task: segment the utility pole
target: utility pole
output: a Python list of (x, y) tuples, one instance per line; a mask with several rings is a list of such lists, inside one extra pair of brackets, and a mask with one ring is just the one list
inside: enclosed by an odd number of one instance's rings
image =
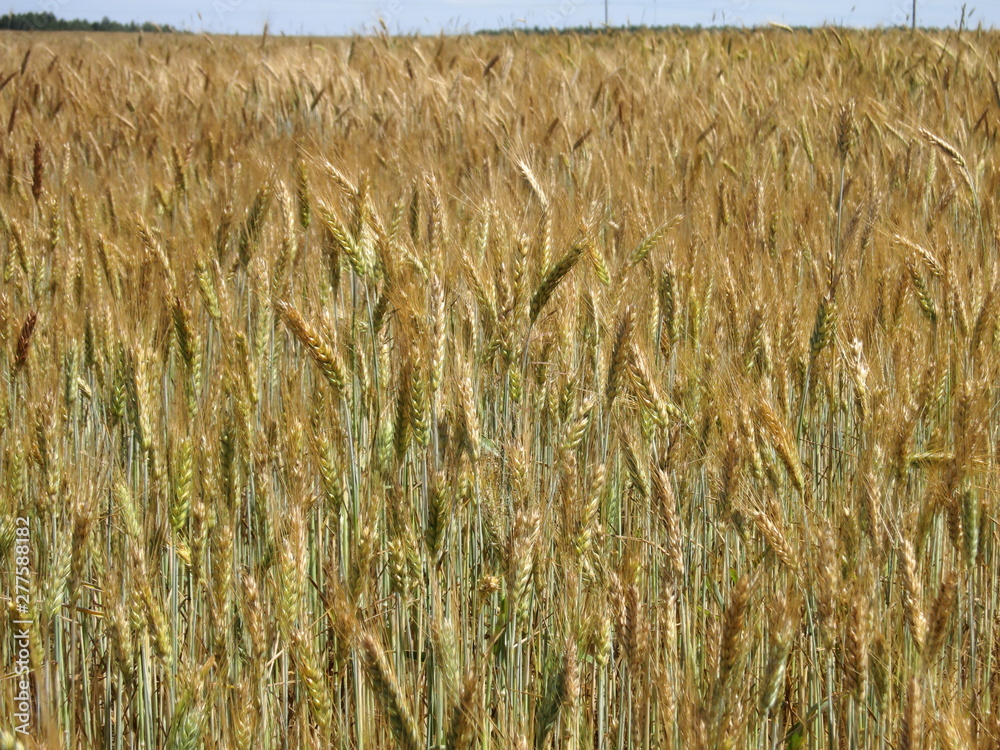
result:
[(604, 4), (605, 14), (605, 18), (604, 22), (606, 28), (607, 27), (609, 23), (608, 8), (608, 0), (605, 0)]
[(916, 0), (913, 0), (912, 7), (911, 21), (912, 23), (912, 31), (916, 31)]

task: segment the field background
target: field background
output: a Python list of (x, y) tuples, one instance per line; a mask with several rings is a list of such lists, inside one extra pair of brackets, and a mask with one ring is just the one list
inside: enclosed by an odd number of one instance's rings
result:
[[(122, 748), (993, 748), (1000, 742), (997, 351), (1000, 36), (986, 32), (846, 31), (833, 29), (333, 40), (72, 34), (0, 35), (0, 536), (5, 614), (0, 620), (0, 658), (6, 678), (15, 668), (15, 516), (30, 518), (32, 730), (25, 747)], [(0, 729), (12, 730), (15, 680), (0, 681)]]

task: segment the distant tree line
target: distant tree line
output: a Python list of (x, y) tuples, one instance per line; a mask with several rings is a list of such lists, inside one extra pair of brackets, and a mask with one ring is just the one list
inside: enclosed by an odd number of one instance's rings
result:
[(50, 12), (35, 12), (15, 13), (11, 12), (0, 17), (0, 30), (33, 31), (98, 31), (121, 32), (177, 32), (172, 26), (155, 24), (147, 22), (141, 24), (134, 22), (124, 24), (111, 20), (105, 16), (101, 21), (89, 21), (81, 19), (60, 19)]

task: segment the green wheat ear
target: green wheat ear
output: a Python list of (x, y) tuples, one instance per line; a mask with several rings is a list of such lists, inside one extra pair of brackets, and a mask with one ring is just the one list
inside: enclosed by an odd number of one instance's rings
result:
[(545, 275), (533, 294), (530, 305), (529, 322), (534, 323), (556, 289), (564, 278), (573, 268), (579, 260), (585, 248), (579, 244), (575, 244), (566, 254), (561, 257)]

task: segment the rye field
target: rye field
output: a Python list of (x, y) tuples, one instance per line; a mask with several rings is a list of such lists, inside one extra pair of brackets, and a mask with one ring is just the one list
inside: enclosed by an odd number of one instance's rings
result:
[(0, 37), (0, 712), (0, 748), (451, 750), (822, 748), (916, 750), (1000, 746), (1000, 388), (1000, 144), (1000, 35), (992, 31), (756, 30), (328, 39), (8, 33)]

